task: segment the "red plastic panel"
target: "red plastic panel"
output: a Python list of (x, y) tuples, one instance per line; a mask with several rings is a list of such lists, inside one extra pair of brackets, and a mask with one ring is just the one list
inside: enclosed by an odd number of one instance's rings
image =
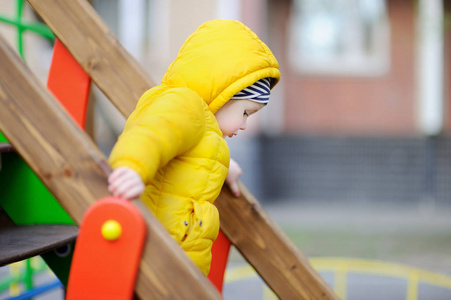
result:
[(218, 291), (222, 294), (223, 284), (225, 271), (227, 264), (231, 243), (224, 234), (220, 231), (217, 238), (213, 244), (212, 251), (212, 261), (209, 276), (208, 274), (208, 279), (214, 284)]
[(76, 243), (69, 280), (67, 294), (67, 299), (131, 299), (133, 295), (137, 274), (146, 237), (146, 224), (138, 209), (132, 203), (127, 200), (113, 197), (109, 197), (98, 201), (90, 207), (85, 215), (80, 228), (80, 232)]
[(47, 85), (49, 89), (71, 115), (80, 127), (84, 129), (85, 127), (86, 113), (89, 95), (91, 79), (63, 44), (57, 39), (55, 42), (53, 56), (48, 79)]

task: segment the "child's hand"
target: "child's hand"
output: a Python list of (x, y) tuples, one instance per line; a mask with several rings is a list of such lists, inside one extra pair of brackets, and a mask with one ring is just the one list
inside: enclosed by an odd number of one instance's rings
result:
[(114, 170), (109, 176), (108, 181), (109, 185), (108, 189), (114, 196), (126, 199), (133, 199), (139, 197), (143, 192), (145, 187), (143, 182), (139, 174), (133, 170), (129, 168), (125, 167), (121, 167)]
[(232, 159), (230, 159), (229, 170), (227, 177), (225, 182), (226, 182), (230, 189), (232, 193), (235, 197), (239, 197), (240, 195), (240, 191), (238, 185), (238, 180), (241, 175), (242, 175), (242, 171), (240, 167), (236, 161)]

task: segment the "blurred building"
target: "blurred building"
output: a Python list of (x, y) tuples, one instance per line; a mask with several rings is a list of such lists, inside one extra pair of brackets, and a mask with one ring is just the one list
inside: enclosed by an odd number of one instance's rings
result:
[(449, 94), (447, 90), (449, 83), (448, 51), (450, 39), (449, 24), (450, 1), (358, 0), (340, 1), (326, 0), (296, 0), (292, 1), (268, 1), (271, 27), (270, 44), (281, 61), (284, 78), (282, 125), (279, 136), (261, 136), (262, 171), (264, 182), (261, 196), (267, 199), (286, 199), (310, 201), (349, 201), (353, 203), (380, 202), (399, 202), (424, 205), (431, 207), (438, 203), (448, 203), (450, 198), (449, 180), (451, 173)]
[[(165, 71), (176, 55), (186, 37), (205, 21), (216, 18), (238, 19), (254, 30), (273, 51), (280, 63), (283, 78), (274, 91), (269, 106), (253, 118), (247, 131), (229, 141), (232, 154), (244, 169), (243, 181), (261, 201), (347, 201), (351, 203), (396, 202), (430, 205), (448, 203), (451, 198), (450, 180), (451, 176), (451, 99), (447, 88), (451, 82), (448, 54), (451, 40), (449, 26), (450, 1), (444, 0), (173, 0), (91, 0), (95, 9), (132, 55), (143, 65), (155, 82), (159, 82)], [(96, 89), (95, 92), (93, 136), (107, 155), (125, 121)], [(36, 41), (29, 33), (26, 42), (45, 54), (34, 55), (28, 48), (25, 56), (36, 72), (44, 74), (51, 57), (51, 43)], [(0, 15), (13, 14), (16, 0), (5, 0), (0, 2)], [(15, 31), (8, 25), (0, 24), (0, 32), (14, 42)], [(29, 6), (25, 10), (28, 18), (35, 18)]]

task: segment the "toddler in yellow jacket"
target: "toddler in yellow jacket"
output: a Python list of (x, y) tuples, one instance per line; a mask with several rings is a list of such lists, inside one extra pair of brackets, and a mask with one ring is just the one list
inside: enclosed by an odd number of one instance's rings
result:
[(211, 260), (211, 247), (219, 232), (219, 214), (213, 203), (218, 196), (225, 181), (236, 195), (238, 191), (236, 182), (241, 173), (238, 165), (231, 159), (225, 137), (231, 138), (246, 127), (247, 118), (265, 106), (269, 99), (270, 91), (280, 79), (277, 60), (267, 46), (248, 28), (238, 21), (226, 20), (213, 20), (203, 24), (185, 41), (175, 60), (169, 67), (160, 84), (144, 93), (127, 121), (124, 129), (110, 155), (110, 163), (114, 170), (109, 178), (109, 189), (115, 196), (130, 199), (140, 196), (143, 201), (205, 275), (209, 272)]

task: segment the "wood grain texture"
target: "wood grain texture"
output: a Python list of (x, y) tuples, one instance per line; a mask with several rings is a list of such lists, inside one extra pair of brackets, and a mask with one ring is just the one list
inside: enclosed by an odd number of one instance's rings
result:
[(114, 35), (102, 21), (89, 3), (85, 0), (27, 0), (30, 4), (68, 49), (96, 84), (124, 115), (128, 116), (132, 111), (142, 93), (154, 85), (150, 77), (131, 55), (127, 52)]
[(215, 204), (220, 212), (221, 230), (249, 263), (254, 267), (261, 277), (281, 299), (338, 299), (332, 290), (312, 267), (308, 261), (279, 228), (264, 210), (259, 203), (244, 186), (241, 182), (240, 185), (242, 196), (238, 198), (233, 197), (228, 188), (224, 187)]
[(0, 229), (0, 266), (2, 266), (29, 258), (58, 248), (71, 243), (75, 241), (78, 233), (78, 227), (73, 225), (32, 225), (28, 226), (15, 226)]
[[(50, 93), (37, 79), (4, 39), (0, 37), (0, 56), (3, 64), (0, 70), (0, 130), (64, 208), (79, 225), (87, 208), (97, 200), (109, 195), (107, 188), (107, 177), (109, 170), (106, 159), (85, 133), (73, 122), (71, 118)], [(134, 201), (146, 221), (148, 234), (138, 276), (136, 291), (139, 297), (143, 299), (153, 298), (158, 299), (221, 299), (220, 295), (201, 272), (188, 258), (159, 222), (139, 200)]]

